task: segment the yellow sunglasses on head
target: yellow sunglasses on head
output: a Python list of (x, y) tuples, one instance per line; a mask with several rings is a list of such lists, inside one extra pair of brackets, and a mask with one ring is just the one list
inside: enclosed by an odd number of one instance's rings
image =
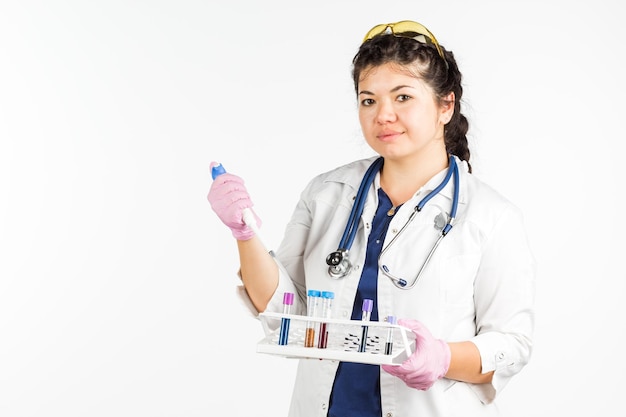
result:
[(411, 38), (421, 43), (430, 44), (435, 46), (440, 56), (445, 60), (444, 54), (438, 42), (435, 37), (426, 27), (419, 23), (412, 21), (406, 20), (394, 23), (380, 24), (375, 26), (369, 31), (368, 31), (363, 40), (364, 42), (380, 34), (386, 33), (393, 34), (394, 36)]

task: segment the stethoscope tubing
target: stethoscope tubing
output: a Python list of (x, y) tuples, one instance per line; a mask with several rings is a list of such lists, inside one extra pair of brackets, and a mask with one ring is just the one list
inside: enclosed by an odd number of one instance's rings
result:
[(347, 252), (352, 245), (355, 238), (358, 227), (358, 218), (361, 214), (365, 205), (366, 197), (369, 187), (372, 183), (376, 175), (382, 167), (384, 160), (381, 156), (375, 162), (370, 165), (360, 185), (356, 196), (354, 205), (352, 209), (345, 229), (340, 242), (338, 250)]
[[(456, 218), (459, 196), (459, 172), (454, 155), (449, 156), (449, 168), (442, 182), (416, 205), (408, 220), (400, 230), (384, 248), (379, 255), (378, 260), (379, 269), (400, 289), (410, 289), (416, 285), (443, 238), (447, 235), (452, 228)], [(381, 263), (381, 259), (384, 255), (430, 199), (439, 193), (448, 183), (452, 176), (454, 181), (454, 189), (452, 205), (448, 221), (441, 231), (439, 236), (411, 284), (407, 285), (406, 280), (394, 276), (385, 265)], [(376, 175), (384, 164), (384, 159), (380, 157), (370, 165), (359, 187), (348, 221), (337, 250), (329, 255), (326, 262), (330, 265), (329, 273), (332, 278), (340, 278), (346, 276), (351, 268), (351, 264), (347, 258), (349, 251), (356, 236), (359, 219), (362, 214), (366, 199), (366, 195)], [(329, 263), (329, 259), (334, 256), (334, 264)]]
[[(452, 228), (454, 223), (458, 206), (459, 184), (459, 178), (458, 167), (453, 157), (450, 157), (450, 167), (443, 181), (430, 193), (415, 206), (414, 210), (405, 224), (387, 245), (383, 249), (379, 255), (378, 260), (378, 264), (381, 271), (399, 288), (408, 290), (414, 287), (420, 279), (424, 270), (429, 263), (436, 250), (443, 239)], [(409, 286), (407, 281), (392, 274), (387, 266), (382, 264), (381, 260), (384, 255), (413, 220), (417, 214), (431, 198), (442, 190), (449, 181), (451, 176), (454, 178), (454, 186), (453, 203), (448, 221), (441, 231), (437, 240), (429, 252), (424, 262)]]

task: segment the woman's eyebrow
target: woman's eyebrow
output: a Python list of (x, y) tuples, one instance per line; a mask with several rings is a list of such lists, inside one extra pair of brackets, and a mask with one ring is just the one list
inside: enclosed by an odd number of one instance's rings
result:
[[(413, 89), (415, 87), (408, 85), (398, 85), (390, 90), (391, 93), (396, 92), (404, 88), (409, 88)], [(374, 95), (374, 93), (367, 90), (363, 90), (359, 92), (359, 95), (363, 94), (366, 95)]]

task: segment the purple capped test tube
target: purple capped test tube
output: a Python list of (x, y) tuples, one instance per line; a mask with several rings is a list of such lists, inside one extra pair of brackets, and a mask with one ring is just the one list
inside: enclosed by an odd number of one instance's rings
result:
[[(362, 315), (361, 322), (369, 322), (371, 317), (371, 313), (373, 308), (373, 300), (369, 299), (364, 299), (362, 306)], [(359, 352), (365, 352), (366, 348), (367, 337), (368, 331), (368, 325), (362, 325), (362, 334), (360, 343)]]
[[(281, 320), (281, 324), (279, 334), (279, 338), (278, 345), (288, 345), (288, 338), (290, 323), (290, 318), (282, 317)], [(290, 314), (293, 303), (294, 298), (294, 294), (289, 292), (285, 292), (283, 296), (283, 314), (287, 315)]]

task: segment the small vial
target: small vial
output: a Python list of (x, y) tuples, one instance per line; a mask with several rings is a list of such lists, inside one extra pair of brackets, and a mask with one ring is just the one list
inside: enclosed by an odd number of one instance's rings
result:
[[(288, 345), (288, 338), (290, 323), (290, 319), (285, 317), (281, 318), (281, 324), (279, 334), (279, 338), (278, 345)], [(293, 303), (294, 298), (294, 294), (289, 292), (285, 292), (283, 296), (283, 314), (287, 315), (290, 314)]]
[[(318, 314), (319, 302), (321, 296), (321, 292), (317, 290), (309, 290), (307, 293), (307, 316), (312, 317), (317, 317)], [(315, 345), (316, 321), (307, 321), (305, 334), (304, 347), (314, 347)]]
[[(321, 312), (321, 317), (325, 319), (331, 318), (332, 308), (332, 304), (334, 297), (334, 293), (330, 291), (323, 291), (321, 294), (322, 301)], [(320, 326), (318, 340), (318, 347), (323, 349), (327, 347), (328, 337), (328, 323), (321, 321)]]
[[(393, 346), (393, 331), (394, 329), (390, 327), (387, 332), (387, 337), (385, 345), (385, 355), (390, 355), (392, 354)], [(394, 325), (398, 322), (395, 316), (389, 315), (386, 319), (387, 323), (390, 324)]]
[[(361, 322), (369, 322), (371, 317), (371, 313), (373, 308), (373, 300), (369, 299), (364, 299), (362, 306), (362, 315)], [(362, 333), (360, 343), (359, 352), (365, 352), (366, 348), (368, 329), (369, 325), (362, 325)]]

